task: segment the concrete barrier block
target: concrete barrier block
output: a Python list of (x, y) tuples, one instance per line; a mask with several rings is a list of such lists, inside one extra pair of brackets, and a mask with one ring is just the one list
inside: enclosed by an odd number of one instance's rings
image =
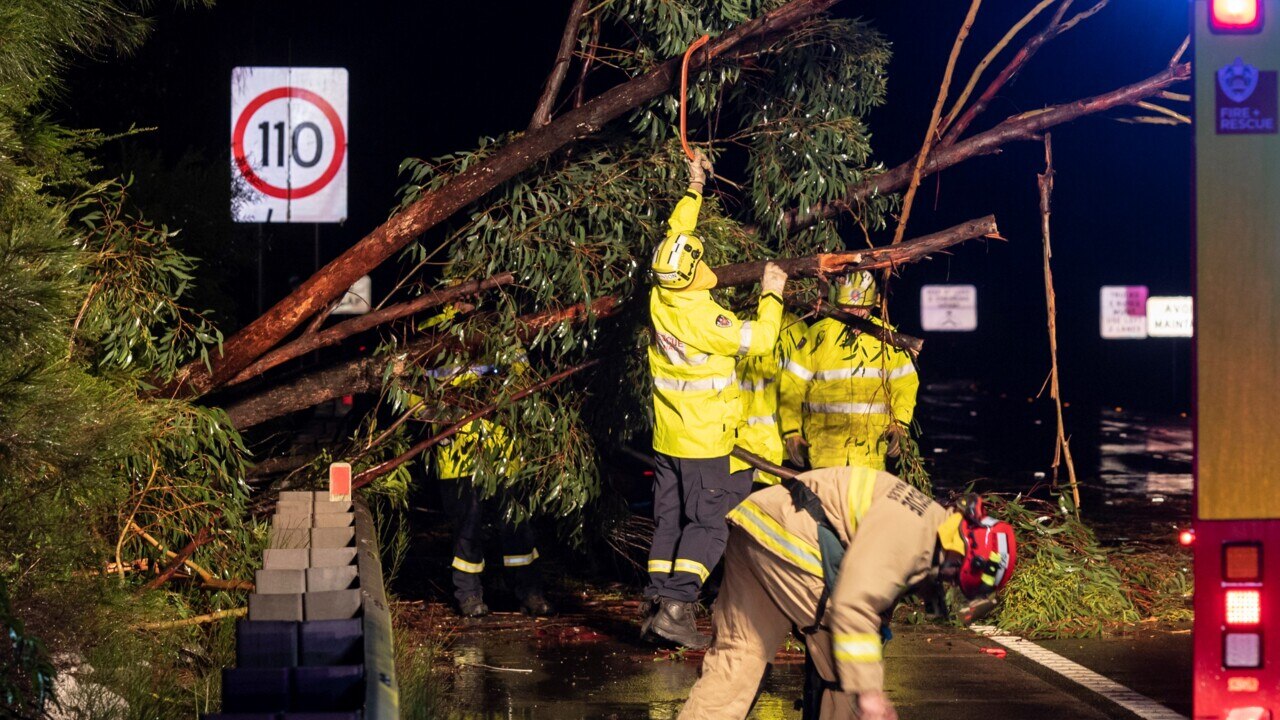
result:
[(267, 570), (256, 570), (255, 577), (255, 591), (260, 594), (300, 594), (306, 592), (307, 571), (299, 569), (291, 569), (283, 570), (277, 569)]
[(363, 705), (365, 691), (363, 666), (358, 665), (322, 667), (300, 667), (293, 670), (293, 703), (295, 711), (356, 711)]
[(353, 546), (355, 536), (353, 527), (340, 527), (336, 528), (313, 528), (310, 532), (310, 547), (321, 548), (327, 547), (334, 548)]
[(298, 624), (298, 664), (304, 666), (326, 666), (356, 664), (361, 662), (363, 650), (363, 621), (359, 618), (338, 620), (314, 620)]
[[(312, 503), (321, 494), (314, 491), (294, 491), (280, 491), (279, 498), (281, 502), (291, 501)], [(327, 492), (324, 496), (327, 497)]]
[[(326, 620), (349, 619), (357, 616), (361, 607), (361, 599), (360, 590), (356, 589), (331, 591), (309, 592), (302, 596), (304, 604), (304, 620)], [(268, 597), (283, 597), (281, 596), (264, 596)]]
[(311, 527), (316, 528), (330, 528), (351, 527), (354, 523), (354, 515), (350, 513), (320, 513), (311, 517)]
[(311, 528), (290, 528), (272, 527), (269, 538), (269, 547), (275, 549), (305, 549), (310, 547), (311, 541)]
[(352, 547), (332, 548), (313, 547), (310, 551), (309, 567), (327, 567), (352, 565), (356, 556), (356, 548)]
[(352, 512), (352, 503), (349, 501), (340, 501), (318, 500), (312, 505), (312, 511), (315, 515), (338, 513), (348, 513)]
[(299, 627), (302, 623), (285, 621), (253, 621), (240, 618), (236, 625), (236, 665), (241, 668), (276, 668), (298, 666), (300, 657), (300, 636)]
[(251, 593), (249, 597), (249, 609), (248, 616), (251, 621), (303, 621), (303, 594), (267, 594)]
[(308, 529), (313, 527), (314, 518), (311, 514), (293, 513), (284, 513), (278, 512), (272, 516), (272, 527), (284, 529), (300, 529), (304, 528)]
[(222, 691), (223, 711), (229, 713), (259, 713), (282, 712), (290, 709), (290, 694), (292, 687), (290, 668), (223, 668), (222, 673)]
[(306, 549), (264, 549), (263, 569), (305, 569), (310, 566), (310, 551)]
[(358, 567), (354, 565), (309, 568), (305, 573), (306, 577), (306, 592), (313, 592), (343, 590), (357, 587), (357, 575)]

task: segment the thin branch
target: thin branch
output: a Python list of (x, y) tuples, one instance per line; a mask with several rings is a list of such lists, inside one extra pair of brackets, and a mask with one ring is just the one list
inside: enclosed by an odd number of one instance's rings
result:
[(1045, 133), (1044, 140), (1046, 168), (1043, 174), (1038, 175), (1039, 205), (1043, 243), (1043, 268), (1047, 314), (1047, 325), (1051, 354), (1050, 395), (1055, 403), (1057, 427), (1052, 468), (1054, 485), (1057, 485), (1059, 467), (1065, 458), (1076, 517), (1080, 512), (1080, 495), (1074, 464), (1066, 435), (1059, 381), (1058, 349), (1056, 319), (1056, 299), (1050, 260), (1052, 255), (1050, 236), (1051, 199), (1055, 173), (1053, 165), (1051, 134)]
[(986, 109), (997, 94), (1008, 84), (1036, 53), (1041, 46), (1058, 35), (1063, 16), (1072, 4), (1073, 0), (1063, 0), (1061, 4), (1043, 30), (1031, 37), (997, 75), (970, 108), (964, 112), (956, 122), (950, 126), (940, 142), (940, 146), (949, 146), (954, 144), (976, 118)]
[[(495, 403), (474, 412), (451, 425), (443, 431), (414, 445), (406, 452), (396, 457), (362, 471), (353, 480), (352, 489), (362, 487), (402, 465), (445, 439), (451, 437), (467, 424), (496, 412), (501, 405)], [(510, 396), (504, 404), (512, 404), (570, 376), (599, 363), (597, 358), (561, 371), (533, 385)]]
[(529, 129), (533, 130), (549, 124), (551, 120), (551, 111), (568, 71), (583, 14), (587, 8), (587, 0), (573, 0), (562, 36), (555, 62), (546, 82), (529, 125)]
[[(1187, 35), (1170, 60), (1169, 65), (1172, 66), (1177, 64), (1181, 59), (1189, 46), (1190, 40), (1190, 35)], [(1187, 98), (1189, 101), (1190, 97), (1188, 94)]]
[(587, 50), (581, 66), (579, 76), (573, 94), (572, 109), (577, 109), (583, 105), (585, 98), (585, 83), (591, 68), (597, 57), (597, 44), (600, 34), (600, 19), (598, 15), (592, 19), (592, 28), (588, 43), (586, 44)]
[(247, 608), (237, 608), (229, 610), (223, 610), (179, 620), (136, 624), (133, 629), (144, 630), (161, 630), (205, 624), (227, 618), (247, 616)]
[(154, 590), (160, 587), (172, 577), (179, 567), (183, 566), (187, 559), (200, 547), (212, 540), (211, 526), (204, 526), (187, 545), (183, 547), (157, 577), (146, 584), (143, 589), (148, 590)]
[(378, 326), (418, 313), (464, 296), (476, 294), (514, 282), (514, 275), (505, 272), (483, 280), (471, 281), (423, 295), (410, 301), (393, 305), (344, 321), (322, 331), (303, 336), (265, 355), (229, 381), (227, 385), (235, 385), (258, 376), (271, 369), (314, 350), (336, 344), (350, 337)]
[(911, 180), (904, 198), (892, 244), (896, 245), (902, 242), (920, 180), (922, 171), (934, 142), (942, 110), (947, 98), (954, 71), (959, 55), (973, 25), (982, 0), (971, 0), (970, 8), (954, 42), (920, 151), (917, 157)]
[(1036, 17), (1047, 8), (1061, 0), (1043, 0), (1034, 7), (1020, 20), (1011, 27), (975, 68), (967, 84), (954, 103), (951, 109), (939, 124), (939, 132), (944, 134), (968, 100), (985, 70), (1019, 33)]
[(1165, 115), (1181, 124), (1191, 124), (1192, 120), (1189, 116), (1147, 101), (1139, 101), (1133, 104), (1138, 107)]
[(1057, 34), (1061, 34), (1067, 32), (1081, 22), (1095, 15), (1107, 6), (1110, 0), (1101, 0), (1089, 9), (1074, 16), (1062, 24)]

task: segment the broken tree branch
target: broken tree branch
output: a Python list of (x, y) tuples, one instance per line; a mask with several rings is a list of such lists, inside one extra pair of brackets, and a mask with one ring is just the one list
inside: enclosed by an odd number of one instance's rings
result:
[(160, 587), (171, 578), (178, 569), (184, 565), (188, 558), (200, 547), (212, 540), (211, 525), (202, 528), (190, 542), (179, 551), (157, 577), (148, 582), (144, 587), (145, 590), (154, 590)]
[(169, 629), (204, 624), (226, 618), (241, 617), (247, 615), (247, 608), (238, 608), (229, 610), (223, 610), (179, 620), (136, 624), (133, 629), (146, 630), (154, 630)]
[[(362, 487), (400, 466), (447, 438), (451, 437), (468, 424), (495, 412), (502, 405), (494, 403), (474, 412), (457, 421), (441, 432), (417, 443), (403, 454), (360, 472), (353, 480), (352, 489)], [(561, 371), (510, 396), (504, 404), (512, 404), (570, 376), (599, 363), (597, 358)]]
[[(362, 357), (311, 373), (230, 404), (224, 408), (232, 425), (240, 430), (350, 394), (370, 393), (382, 387), (385, 372), (397, 377), (411, 370), (413, 358), (436, 353), (452, 345), (453, 339), (434, 335), (425, 335), (410, 341), (395, 357), (389, 371), (384, 357)], [(876, 270), (912, 263), (965, 241), (981, 237), (1000, 238), (994, 216), (986, 216), (891, 247), (872, 248), (855, 252), (826, 253), (807, 257), (773, 260), (792, 277), (822, 277), (856, 269)], [(602, 319), (615, 314), (626, 305), (625, 298), (605, 296), (591, 302), (549, 309), (518, 318), (517, 335), (522, 342), (532, 342), (539, 332), (563, 322), (580, 322), (592, 317)], [(721, 266), (715, 270), (721, 287), (759, 282), (766, 260)]]
[(373, 328), (423, 311), (461, 297), (478, 293), (515, 282), (512, 273), (505, 272), (483, 280), (471, 281), (425, 294), (409, 301), (393, 305), (344, 321), (322, 331), (305, 335), (268, 353), (228, 381), (226, 385), (235, 385), (258, 376), (271, 369), (314, 350), (336, 344), (350, 337)]
[[(361, 277), (386, 261), (413, 240), (468, 205), (572, 142), (593, 135), (609, 122), (670, 90), (679, 70), (681, 58), (674, 58), (639, 76), (618, 85), (542, 127), (519, 136), (482, 161), (454, 176), (441, 187), (427, 192), (303, 282), (294, 291), (225, 342), (220, 356), (213, 358), (211, 368), (196, 360), (183, 367), (161, 392), (168, 396), (201, 395), (235, 376), (276, 345)], [(701, 67), (751, 41), (771, 36), (823, 12), (840, 0), (794, 0), (734, 28), (710, 43), (693, 63)]]
[(1050, 262), (1052, 254), (1050, 239), (1051, 198), (1055, 172), (1053, 166), (1051, 135), (1046, 133), (1044, 140), (1046, 168), (1044, 173), (1038, 175), (1039, 205), (1043, 243), (1043, 270), (1045, 286), (1048, 331), (1051, 355), (1050, 394), (1056, 407), (1057, 430), (1052, 468), (1054, 486), (1057, 486), (1058, 470), (1065, 457), (1076, 517), (1080, 512), (1080, 498), (1076, 474), (1065, 430), (1062, 399), (1060, 394), (1056, 323), (1056, 299)]
[(794, 311), (813, 311), (820, 317), (834, 319), (864, 334), (870, 335), (883, 343), (907, 352), (914, 358), (921, 352), (924, 341), (920, 338), (896, 331), (829, 304), (822, 304), (817, 307), (801, 303), (788, 303)]
[(587, 0), (573, 0), (553, 68), (548, 77), (528, 128), (534, 130), (550, 123), (552, 109), (568, 71), (583, 14), (587, 7)]

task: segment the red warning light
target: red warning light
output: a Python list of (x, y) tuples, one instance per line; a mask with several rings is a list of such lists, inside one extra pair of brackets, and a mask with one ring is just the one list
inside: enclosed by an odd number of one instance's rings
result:
[(1185, 547), (1193, 545), (1195, 538), (1194, 531), (1190, 529), (1184, 529), (1179, 533), (1178, 540), (1180, 545)]
[(1263, 21), (1261, 0), (1210, 0), (1211, 9), (1210, 16), (1210, 29), (1217, 33), (1256, 33), (1261, 30)]

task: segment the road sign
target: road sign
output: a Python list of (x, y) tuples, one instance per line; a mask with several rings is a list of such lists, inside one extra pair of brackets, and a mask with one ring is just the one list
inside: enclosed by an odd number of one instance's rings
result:
[(1193, 298), (1189, 296), (1153, 296), (1148, 298), (1146, 308), (1148, 337), (1193, 337)]
[(348, 290), (340, 302), (330, 314), (334, 315), (359, 315), (366, 314), (371, 311), (372, 293), (371, 276), (365, 275), (358, 279)]
[(921, 289), (921, 328), (926, 331), (949, 332), (973, 332), (978, 326), (977, 305), (977, 291), (975, 285), (924, 285)]
[(231, 133), (231, 165), (233, 181), (232, 214), (235, 222), (342, 222), (347, 216), (348, 76), (345, 68), (236, 67), (232, 72)]
[(1102, 286), (1100, 296), (1100, 336), (1105, 339), (1143, 339), (1147, 337), (1146, 307), (1149, 289), (1145, 286)]

